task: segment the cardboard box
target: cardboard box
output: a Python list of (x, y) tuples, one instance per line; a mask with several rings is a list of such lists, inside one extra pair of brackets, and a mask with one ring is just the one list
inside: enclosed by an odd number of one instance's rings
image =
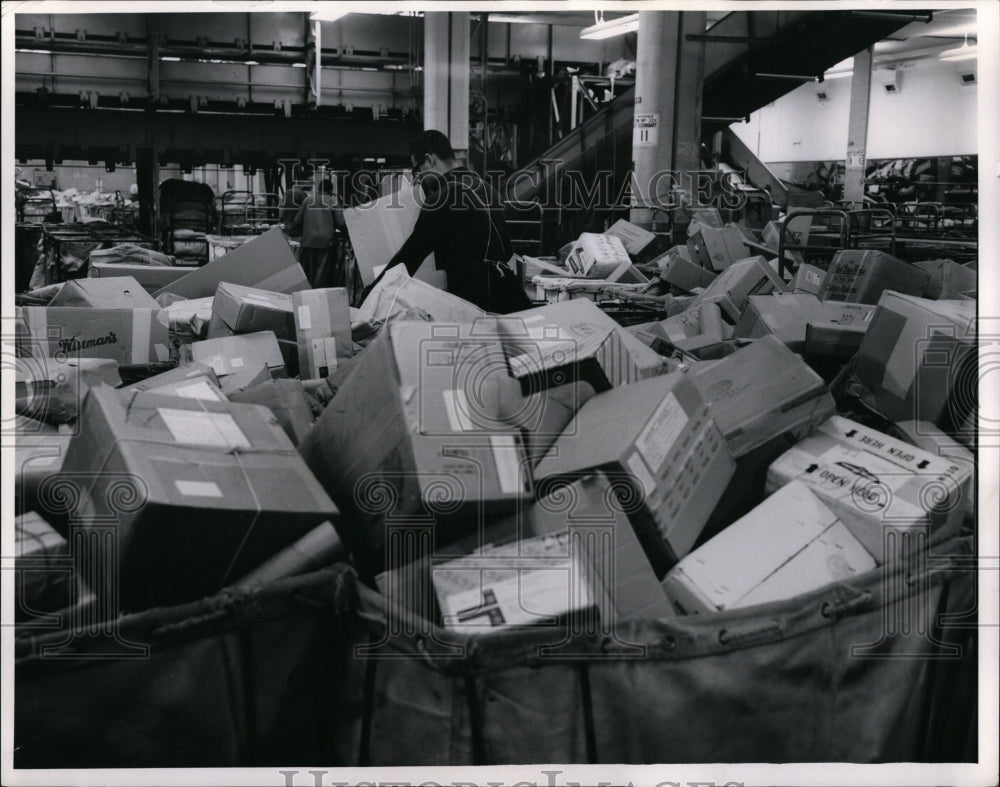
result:
[(588, 575), (581, 556), (573, 554), (568, 533), (527, 538), (518, 543), (485, 546), (478, 554), (457, 559), (433, 568), (432, 581), (445, 627), (468, 634), (487, 633), (492, 630), (538, 625), (553, 625), (573, 613), (580, 613), (595, 606), (599, 595), (604, 595), (604, 589)]
[(94, 279), (88, 278), (65, 281), (63, 286), (47, 305), (51, 307), (83, 307), (105, 309), (159, 309), (159, 305), (132, 276), (121, 275), (111, 278)]
[[(785, 232), (785, 246), (804, 246), (808, 244), (809, 237), (812, 221), (812, 215), (795, 217)], [(787, 224), (787, 217), (777, 220), (768, 222), (762, 232), (762, 240), (764, 245), (777, 252), (779, 248), (779, 234), (783, 226)]]
[[(389, 605), (440, 623), (429, 601), (436, 589), (441, 592), (439, 608), (453, 612), (466, 609), (464, 597), (480, 592), (480, 602), (495, 582), (493, 614), (469, 614), (461, 629), (481, 634), (497, 626), (530, 625), (539, 622), (537, 613), (545, 609), (557, 618), (572, 610), (596, 608), (603, 630), (616, 630), (620, 621), (672, 617), (672, 610), (625, 514), (615, 502), (606, 477), (596, 474), (581, 479), (508, 518), (488, 524), (481, 533), (471, 535), (401, 567), (395, 567), (375, 578)], [(508, 589), (508, 580), (519, 577), (522, 587)], [(586, 587), (586, 596), (580, 606), (569, 600), (581, 597)], [(545, 572), (543, 576), (532, 575), (540, 567)]]
[[(400, 249), (411, 234), (420, 212), (419, 196), (412, 186), (407, 186), (361, 206), (344, 210), (344, 217), (362, 281), (366, 286), (371, 284)], [(417, 277), (438, 289), (446, 289), (446, 274), (435, 269), (433, 255), (429, 255), (417, 272)]]
[(619, 219), (606, 230), (603, 234), (617, 237), (622, 243), (627, 253), (636, 258), (652, 243), (656, 240), (656, 235), (624, 219)]
[(774, 291), (783, 292), (785, 287), (776, 267), (761, 256), (755, 256), (734, 263), (719, 275), (693, 300), (692, 305), (708, 302), (717, 302), (724, 314), (733, 324), (738, 322), (749, 296), (755, 294), (766, 294)]
[(148, 378), (120, 389), (123, 393), (131, 395), (148, 391), (154, 391), (159, 394), (214, 401), (225, 401), (225, 397), (220, 388), (218, 379), (211, 366), (200, 363), (191, 363)]
[(102, 383), (114, 387), (121, 384), (117, 362), (109, 359), (63, 357), (58, 353), (56, 358), (37, 359), (33, 362), (20, 361), (15, 363), (15, 411), (19, 414), (55, 425), (73, 423), (77, 417), (79, 405), (88, 386)]
[(299, 370), (302, 377), (312, 379), (327, 377), (337, 367), (339, 362), (352, 356), (354, 349), (351, 326), (350, 307), (346, 288), (328, 288), (297, 293), (293, 297), (293, 309)]
[(921, 420), (933, 422), (949, 433), (954, 433), (975, 406), (977, 378), (975, 372), (977, 362), (976, 303), (967, 301), (934, 301), (887, 291), (882, 297), (859, 348), (855, 375), (868, 391), (865, 402), (892, 421)]
[(81, 526), (102, 531), (113, 528), (112, 553), (103, 558), (118, 561), (117, 581), (124, 610), (137, 611), (152, 605), (191, 601), (213, 593), (326, 520), (336, 521), (337, 511), (269, 411), (261, 407), (140, 393), (127, 400), (112, 389), (97, 387), (88, 392), (80, 422), (85, 428), (71, 441), (64, 464), (64, 473), (81, 473), (80, 482), (91, 507), (80, 516)]
[[(479, 525), (482, 509), (499, 514), (531, 496), (531, 483), (519, 430), (504, 420), (502, 399), (521, 396), (518, 385), (506, 373), (503, 350), (492, 319), (469, 325), (440, 325), (422, 322), (393, 322), (358, 357), (358, 363), (300, 446), (301, 454), (345, 514), (343, 526), (337, 529), (348, 548), (376, 561), (382, 560), (387, 520), (421, 513), (436, 522), (435, 533), (444, 540), (456, 538)], [(393, 505), (378, 504), (388, 494)]]
[(205, 334), (205, 339), (216, 339), (238, 335), (237, 332), (230, 328), (222, 318), (217, 314), (213, 312), (206, 329)]
[(294, 445), (298, 445), (311, 429), (315, 419), (301, 381), (288, 379), (273, 379), (231, 395), (229, 401), (262, 405), (271, 411)]
[(578, 299), (548, 305), (496, 318), (507, 354), (511, 374), (521, 382), (523, 387), (539, 390), (578, 380), (589, 382), (598, 391), (658, 375), (668, 367), (668, 361), (645, 345), (608, 316), (591, 301)]
[(120, 309), (61, 307), (23, 307), (22, 314), (31, 339), (20, 348), (33, 357), (54, 357), (61, 352), (73, 357), (104, 358), (116, 361), (119, 366), (144, 364), (169, 361), (169, 331), (166, 312), (160, 309)]
[(733, 227), (725, 227), (717, 229), (704, 227), (690, 237), (687, 242), (693, 260), (705, 268), (718, 273), (723, 271), (735, 262), (751, 256), (739, 230)]
[(884, 540), (897, 545), (901, 551), (915, 550), (952, 536), (961, 526), (966, 496), (970, 494), (970, 471), (946, 458), (937, 456), (842, 417), (833, 416), (814, 432), (779, 457), (768, 469), (767, 491), (773, 491), (794, 480), (802, 481), (828, 506), (832, 509), (880, 564), (885, 562)]
[(682, 560), (663, 581), (664, 589), (680, 614), (696, 614), (748, 607), (792, 598), (836, 582), (842, 582), (876, 568), (874, 559), (837, 518), (804, 484), (792, 482), (778, 490), (761, 504)]
[(716, 274), (702, 267), (683, 254), (679, 252), (680, 248), (687, 251), (686, 247), (674, 247), (657, 261), (660, 271), (660, 278), (667, 283), (687, 292), (691, 292), (697, 288), (706, 288), (716, 279)]
[(795, 352), (802, 352), (805, 339), (808, 320), (815, 316), (820, 307), (820, 301), (813, 295), (801, 293), (774, 293), (767, 295), (751, 295), (736, 326), (735, 336), (742, 338), (758, 338), (768, 335), (774, 335)]
[(703, 227), (722, 229), (725, 225), (717, 208), (698, 208), (691, 210), (691, 220), (689, 224), (688, 236), (693, 235)]
[(807, 322), (803, 351), (806, 355), (816, 355), (846, 360), (853, 357), (857, 352), (874, 315), (876, 307), (868, 304), (854, 304), (835, 301), (822, 301), (817, 314)]
[(976, 270), (972, 269), (948, 259), (915, 262), (916, 267), (928, 273), (928, 278), (921, 296), (931, 299), (957, 299), (964, 294), (977, 291), (978, 277)]
[(213, 314), (219, 317), (233, 333), (251, 333), (263, 331), (272, 331), (278, 339), (295, 339), (295, 332), (292, 295), (268, 291), (225, 282), (218, 285), (213, 304)]
[(264, 363), (274, 377), (282, 377), (286, 375), (283, 358), (273, 332), (269, 331), (260, 332), (207, 340), (193, 343), (191, 347), (192, 360), (210, 366), (222, 382), (225, 377), (237, 373), (254, 362)]
[(302, 268), (298, 263), (280, 228), (275, 227), (222, 256), (180, 278), (157, 291), (156, 296), (169, 293), (191, 299), (214, 296), (220, 282), (238, 284), (281, 293), (289, 293), (311, 288)]
[(273, 379), (271, 372), (263, 360), (255, 358), (250, 360), (234, 373), (220, 378), (220, 387), (223, 394), (228, 399), (239, 393), (265, 383)]
[[(629, 517), (643, 541), (651, 562), (660, 576), (691, 548), (733, 473), (734, 464), (721, 433), (693, 383), (682, 372), (647, 379), (602, 393), (588, 400), (536, 468), (535, 477), (539, 484), (554, 478), (569, 480), (600, 469), (632, 497), (627, 506)], [(652, 553), (648, 533), (657, 529), (662, 539)]]
[(924, 290), (931, 275), (911, 264), (902, 261), (880, 251), (860, 250), (842, 250), (836, 253), (832, 260), (818, 296), (821, 300), (830, 300), (856, 303), (877, 304), (883, 292), (888, 290), (919, 296)]
[(88, 266), (88, 278), (110, 278), (126, 276), (134, 278), (146, 292), (152, 294), (180, 278), (192, 272), (190, 268), (175, 266), (166, 266), (122, 263), (100, 262), (91, 259)]
[(371, 290), (358, 311), (360, 320), (386, 322), (406, 312), (425, 314), (430, 319), (463, 323), (470, 323), (479, 318), (485, 317), (486, 313), (473, 304), (436, 287), (409, 276), (404, 265), (398, 265), (388, 271), (378, 285)]
[(818, 296), (827, 272), (808, 264), (803, 264), (798, 267), (791, 283), (791, 291), (795, 293), (803, 293)]
[(207, 337), (207, 328), (213, 315), (212, 310), (214, 296), (210, 297), (193, 299), (179, 299), (164, 307), (170, 327), (171, 336), (176, 338), (179, 342), (187, 344)]
[(686, 311), (657, 323), (650, 331), (654, 338), (651, 347), (662, 354), (669, 354), (674, 347), (698, 358), (718, 358), (728, 354), (727, 343), (733, 334), (733, 328), (722, 321), (722, 313), (717, 303), (705, 302), (691, 307)]
[(607, 278), (621, 268), (628, 268), (632, 263), (623, 243), (617, 236), (583, 232), (572, 246), (566, 259), (566, 266), (572, 273), (590, 278)]
[(691, 379), (708, 406), (734, 457), (738, 458), (782, 434), (790, 433), (796, 437), (803, 437), (836, 412), (835, 404), (821, 377), (775, 337), (767, 336), (717, 362), (695, 365), (690, 372)]
[(579, 409), (590, 398), (596, 394), (593, 386), (584, 381), (577, 381), (543, 390), (524, 393), (518, 398), (501, 400), (501, 413), (503, 418), (521, 429), (526, 454), (530, 463), (534, 465), (543, 458), (551, 446), (563, 433)]

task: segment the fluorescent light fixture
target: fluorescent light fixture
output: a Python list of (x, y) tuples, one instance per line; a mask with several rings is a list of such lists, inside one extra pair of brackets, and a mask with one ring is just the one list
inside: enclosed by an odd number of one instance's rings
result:
[(182, 59), (180, 57), (170, 56), (164, 56), (159, 59), (163, 62), (178, 62)]
[(637, 13), (610, 20), (602, 20), (593, 25), (583, 29), (580, 33), (580, 39), (598, 40), (623, 35), (627, 33), (637, 31), (639, 23), (639, 15)]
[(853, 77), (853, 69), (849, 70), (841, 71), (828, 72), (824, 74), (824, 81), (834, 79)]
[(310, 21), (323, 21), (330, 22), (335, 21), (347, 15), (352, 12), (345, 10), (339, 10), (332, 9), (326, 10), (314, 11), (310, 13)]

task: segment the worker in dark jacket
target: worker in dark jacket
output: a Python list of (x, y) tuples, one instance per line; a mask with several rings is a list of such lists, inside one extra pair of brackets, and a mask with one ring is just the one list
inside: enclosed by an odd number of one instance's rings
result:
[(478, 174), (460, 164), (447, 137), (439, 131), (427, 130), (415, 139), (410, 150), (414, 179), (423, 189), (425, 198), (412, 233), (385, 269), (404, 263), (412, 276), (429, 254), (434, 253), (436, 267), (446, 273), (448, 291), (490, 312), (507, 313), (527, 308), (531, 305), (510, 266), (513, 252), (498, 195)]
[(343, 261), (338, 255), (337, 230), (345, 227), (343, 215), (332, 181), (325, 178), (320, 184), (319, 193), (306, 198), (299, 207), (291, 227), (291, 234), (301, 234), (300, 262), (312, 287), (316, 288), (331, 287), (343, 287), (344, 281)]

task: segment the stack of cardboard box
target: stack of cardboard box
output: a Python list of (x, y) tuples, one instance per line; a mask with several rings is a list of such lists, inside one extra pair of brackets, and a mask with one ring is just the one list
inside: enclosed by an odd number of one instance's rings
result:
[[(17, 328), (17, 505), (24, 537), (40, 560), (103, 561), (109, 571), (85, 585), (100, 604), (130, 611), (194, 599), (227, 586), (245, 587), (348, 558), (363, 581), (384, 591), (389, 605), (466, 634), (585, 618), (607, 628), (634, 618), (702, 614), (780, 601), (844, 581), (958, 532), (971, 515), (975, 454), (969, 438), (975, 303), (953, 297), (975, 288), (968, 268), (940, 260), (914, 266), (877, 252), (840, 252), (828, 271), (803, 263), (788, 282), (754, 234), (709, 212), (697, 215), (687, 243), (662, 252), (662, 237), (625, 221), (571, 243), (560, 262), (527, 261), (536, 278), (614, 286), (652, 272), (648, 290), (661, 319), (625, 328), (589, 296), (545, 303), (516, 314), (493, 316), (398, 267), (388, 271), (356, 310), (343, 289), (311, 289), (279, 230), (268, 232), (150, 294), (136, 278), (95, 276), (53, 289), (49, 305), (22, 307)], [(388, 249), (400, 232), (354, 216), (356, 241), (372, 237)], [(824, 381), (853, 358), (850, 395)], [(854, 405), (879, 414), (885, 434), (858, 420)], [(57, 511), (50, 488), (58, 482), (75, 490)], [(57, 608), (50, 587), (36, 586), (27, 593)], [(365, 249), (367, 267), (380, 258)]]

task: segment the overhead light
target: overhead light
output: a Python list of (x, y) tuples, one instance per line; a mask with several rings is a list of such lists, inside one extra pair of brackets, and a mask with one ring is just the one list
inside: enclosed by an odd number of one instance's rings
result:
[(163, 62), (178, 62), (182, 59), (180, 57), (170, 56), (163, 56), (159, 59)]
[(326, 10), (314, 11), (310, 13), (310, 21), (323, 21), (330, 22), (335, 21), (347, 15), (352, 12), (345, 10), (339, 10), (332, 9)]
[(853, 77), (853, 69), (850, 70), (842, 71), (825, 72), (824, 76), (824, 80), (838, 79), (841, 78)]
[(617, 36), (638, 30), (639, 20), (639, 15), (636, 13), (611, 20), (601, 20), (591, 26), (584, 28), (580, 33), (580, 39), (599, 40)]

